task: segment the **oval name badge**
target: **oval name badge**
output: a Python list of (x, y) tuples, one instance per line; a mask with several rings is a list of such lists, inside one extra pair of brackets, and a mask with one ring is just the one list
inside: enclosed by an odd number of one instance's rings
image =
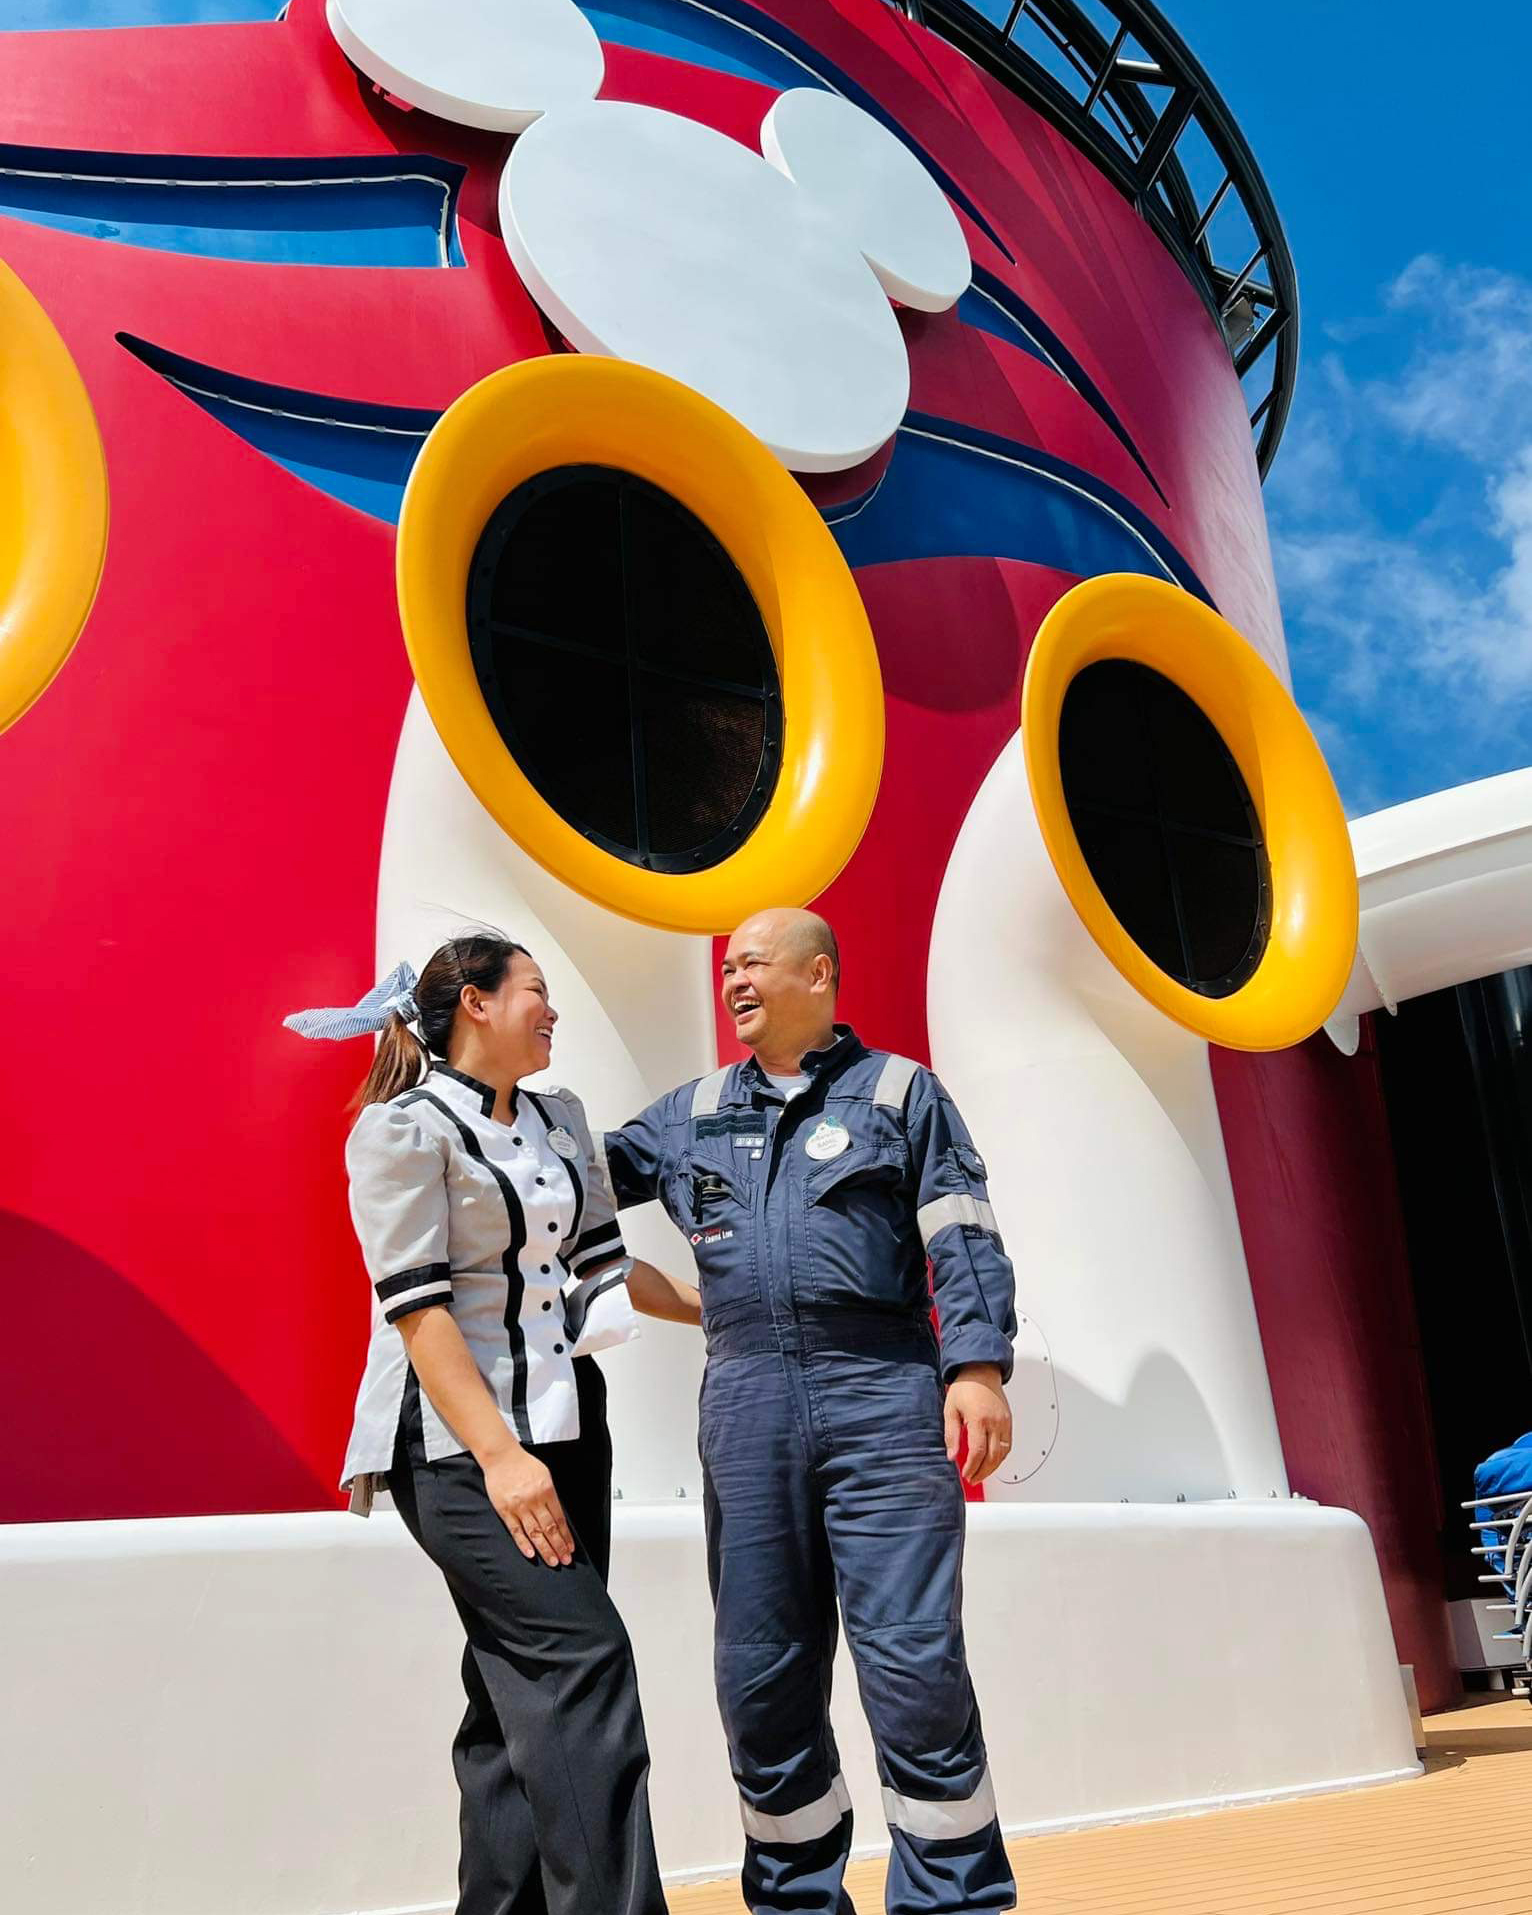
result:
[(548, 1134), (549, 1146), (562, 1158), (572, 1160), (580, 1155), (580, 1147), (574, 1136), (561, 1124), (550, 1130)]
[(804, 1150), (809, 1157), (818, 1161), (833, 1159), (845, 1151), (851, 1143), (849, 1131), (835, 1119), (824, 1118), (806, 1140)]

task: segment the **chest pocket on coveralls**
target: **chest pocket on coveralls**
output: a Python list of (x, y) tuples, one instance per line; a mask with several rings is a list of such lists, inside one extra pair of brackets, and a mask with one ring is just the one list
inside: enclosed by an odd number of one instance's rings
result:
[(908, 1309), (922, 1300), (911, 1291), (910, 1269), (923, 1263), (913, 1211), (903, 1192), (908, 1161), (904, 1149), (896, 1144), (855, 1146), (809, 1173), (804, 1181), (815, 1300), (836, 1305)]
[(703, 1314), (712, 1323), (722, 1314), (758, 1302), (761, 1293), (754, 1252), (749, 1189), (727, 1168), (696, 1152), (680, 1158), (668, 1187), (668, 1207), (673, 1219), (685, 1234), (696, 1261)]

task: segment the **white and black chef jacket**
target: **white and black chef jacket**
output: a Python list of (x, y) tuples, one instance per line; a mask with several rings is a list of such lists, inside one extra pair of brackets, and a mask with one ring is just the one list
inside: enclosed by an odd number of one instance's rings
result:
[[(351, 1212), (375, 1294), (372, 1332), (341, 1483), (364, 1513), (373, 1475), (391, 1467), (409, 1365), (396, 1323), (411, 1311), (442, 1304), (450, 1310), (509, 1427), (523, 1444), (571, 1440), (581, 1433), (572, 1358), (628, 1341), (637, 1331), (625, 1281), (630, 1269), (603, 1161), (596, 1151), (580, 1100), (563, 1088), (517, 1089), (510, 1125), (492, 1119), (493, 1089), (437, 1062), (420, 1083), (388, 1101), (363, 1108), (347, 1142)], [(433, 1461), (465, 1450), (421, 1392), (425, 1456)]]

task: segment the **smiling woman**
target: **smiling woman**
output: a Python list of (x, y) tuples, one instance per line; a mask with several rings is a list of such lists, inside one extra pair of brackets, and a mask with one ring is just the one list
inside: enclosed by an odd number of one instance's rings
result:
[(20, 717), (45, 690), (72, 651), (93, 602), (104, 562), (107, 528), (107, 480), (104, 451), (89, 397), (67, 347), (44, 310), (9, 268), (0, 263), (0, 523), (0, 731)]

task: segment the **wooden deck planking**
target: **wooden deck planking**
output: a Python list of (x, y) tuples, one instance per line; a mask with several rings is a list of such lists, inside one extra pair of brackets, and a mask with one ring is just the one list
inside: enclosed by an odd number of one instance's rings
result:
[[(1497, 1696), (1427, 1720), (1427, 1774), (1415, 1781), (1166, 1820), (1037, 1837), (1010, 1844), (1019, 1886), (1019, 1915), (1303, 1915), (1532, 1915), (1532, 1705)], [(671, 1915), (746, 1915), (735, 1880), (670, 1891)], [(860, 1915), (877, 1915), (882, 1908), (883, 1865), (870, 1861), (848, 1869), (847, 1883)]]

